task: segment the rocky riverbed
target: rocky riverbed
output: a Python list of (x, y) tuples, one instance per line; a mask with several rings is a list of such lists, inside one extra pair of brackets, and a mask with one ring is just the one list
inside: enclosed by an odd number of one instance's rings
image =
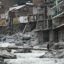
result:
[[(62, 49), (62, 50), (56, 50), (55, 52), (53, 49), (51, 52), (50, 51), (43, 51), (42, 49), (40, 52), (39, 50), (35, 51), (35, 50), (31, 50), (30, 54), (29, 52), (27, 53), (25, 52), (25, 53), (21, 53), (19, 51), (21, 51), (21, 50), (13, 50), (10, 53), (9, 50), (7, 51), (5, 49), (6, 53), (5, 52), (3, 52), (1, 54), (3, 53), (5, 57), (5, 56), (10, 58), (2, 58), (0, 59), (0, 64), (51, 64), (52, 63), (52, 64), (64, 64), (64, 50)], [(16, 34), (11, 36), (8, 35), (6, 35), (6, 40), (4, 40), (5, 38), (3, 36), (1, 40), (2, 42), (0, 42), (0, 47), (15, 47), (15, 46), (20, 46), (20, 47), (29, 47), (30, 46), (30, 44), (27, 44), (28, 42), (32, 44), (32, 46), (35, 46), (33, 48), (36, 48), (37, 49), (37, 48), (42, 48), (43, 46), (42, 45), (39, 45), (37, 44), (37, 38), (36, 39), (32, 37), (32, 39), (29, 39), (29, 38), (27, 39), (25, 38), (23, 39), (24, 41), (22, 41), (22, 34), (20, 33), (20, 34)], [(13, 59), (9, 57), (9, 54), (11, 56), (11, 54), (15, 55), (16, 57), (15, 59)], [(15, 51), (19, 53), (14, 53)], [(30, 37), (29, 35), (28, 37)], [(24, 39), (26, 39), (25, 41)], [(26, 40), (28, 40), (27, 42)], [(37, 44), (36, 46), (35, 44)], [(24, 43), (24, 46), (23, 43)], [(26, 37), (26, 35), (25, 36)], [(3, 40), (4, 40), (4, 41)], [(31, 41), (30, 40), (31, 40)], [(26, 43), (25, 42), (26, 42)], [(27, 44), (27, 45), (26, 44)], [(45, 45), (46, 46), (46, 45)], [(3, 56), (3, 55), (2, 56)]]
[(44, 54), (45, 53), (17, 53), (16, 56), (17, 54), (17, 59), (5, 59), (4, 62), (6, 62), (8, 64), (52, 64), (50, 63), (55, 64), (64, 64), (64, 59), (52, 58), (37, 58), (40, 56)]

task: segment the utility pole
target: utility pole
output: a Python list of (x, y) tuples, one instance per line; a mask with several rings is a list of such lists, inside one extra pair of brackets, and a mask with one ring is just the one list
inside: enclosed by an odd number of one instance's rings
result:
[(13, 34), (13, 12), (9, 11), (9, 30), (10, 32), (9, 33), (10, 35)]
[(48, 0), (45, 0), (45, 19), (49, 18), (47, 16), (47, 8), (46, 1)]

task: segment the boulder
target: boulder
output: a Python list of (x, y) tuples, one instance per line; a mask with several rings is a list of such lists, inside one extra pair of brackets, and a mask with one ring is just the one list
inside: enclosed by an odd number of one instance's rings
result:
[(64, 49), (64, 44), (59, 43), (55, 43), (54, 45), (54, 49)]
[(45, 54), (39, 57), (40, 58), (54, 58), (54, 55), (52, 53), (48, 52), (45, 53)]
[(0, 50), (0, 58), (7, 59), (15, 59), (16, 57), (16, 55), (10, 53), (6, 50)]

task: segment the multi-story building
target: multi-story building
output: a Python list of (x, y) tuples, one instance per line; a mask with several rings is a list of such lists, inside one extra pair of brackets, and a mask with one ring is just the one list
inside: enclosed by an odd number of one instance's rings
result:
[[(27, 3), (26, 4), (14, 7), (11, 7), (10, 10), (12, 13), (14, 10), (15, 14), (15, 19), (17, 16), (20, 21), (19, 23), (20, 25), (20, 27), (19, 27), (21, 31), (25, 32), (30, 31), (34, 29), (36, 23), (32, 21), (36, 21), (35, 15), (33, 15), (33, 4), (29, 2)], [(27, 19), (27, 23), (26, 21)], [(13, 17), (13, 19), (14, 19), (14, 18)], [(28, 27), (29, 27), (29, 28), (28, 29)]]
[[(36, 22), (37, 20), (35, 32), (36, 33), (38, 38), (38, 42), (39, 44), (43, 44), (50, 41), (48, 40), (52, 40), (50, 39), (51, 37), (50, 33), (51, 31), (52, 21), (51, 20), (49, 14), (48, 16), (48, 12), (49, 8), (53, 5), (50, 5), (50, 2), (47, 0), (33, 0), (34, 5), (33, 10), (33, 14), (35, 14), (37, 19)], [(48, 4), (48, 2), (49, 2), (49, 3)]]
[(52, 29), (53, 33), (52, 38), (54, 42), (64, 42), (64, 0), (56, 0), (54, 1), (55, 3), (53, 7), (52, 6), (50, 10), (52, 21)]

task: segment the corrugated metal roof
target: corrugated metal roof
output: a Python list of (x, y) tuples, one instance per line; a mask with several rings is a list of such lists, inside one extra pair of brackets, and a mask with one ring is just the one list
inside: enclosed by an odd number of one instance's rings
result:
[(26, 5), (20, 5), (22, 6), (18, 6), (9, 8), (9, 11), (16, 10), (17, 10), (24, 7)]

